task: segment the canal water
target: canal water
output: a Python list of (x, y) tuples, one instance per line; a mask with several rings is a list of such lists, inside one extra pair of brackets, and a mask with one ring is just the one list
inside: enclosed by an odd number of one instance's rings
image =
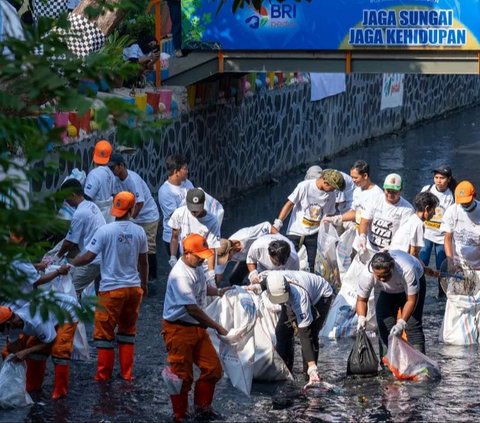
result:
[[(441, 365), (442, 381), (434, 383), (399, 382), (388, 376), (357, 380), (345, 378), (346, 362), (354, 339), (329, 340), (323, 338), (319, 359), (320, 375), (335, 389), (310, 391), (306, 396), (302, 392), (303, 380), (301, 376), (299, 346), (296, 353), (295, 382), (274, 384), (254, 383), (250, 398), (232, 388), (228, 380), (222, 379), (217, 386), (214, 405), (224, 421), (292, 421), (299, 422), (322, 421), (469, 421), (480, 419), (480, 399), (477, 388), (480, 377), (479, 347), (446, 346), (438, 342), (438, 333), (443, 317), (445, 302), (437, 299), (437, 287), (435, 281), (429, 279), (424, 317), (427, 353)], [(0, 412), (0, 421), (53, 422), (120, 422), (167, 421), (172, 418), (169, 398), (160, 376), (166, 357), (165, 350), (160, 334), (160, 325), (168, 266), (166, 255), (161, 244), (159, 250), (159, 281), (150, 288), (150, 296), (143, 302), (138, 328), (135, 375), (135, 380), (129, 384), (116, 376), (110, 383), (100, 384), (93, 381), (95, 366), (94, 349), (91, 362), (74, 362), (71, 367), (69, 398), (54, 402), (50, 400), (53, 366), (49, 364), (43, 392), (32, 397), (37, 402), (29, 409)], [(372, 179), (380, 183), (389, 172), (396, 172), (402, 175), (405, 181), (404, 197), (411, 201), (422, 186), (432, 182), (432, 168), (444, 162), (452, 166), (456, 180), (470, 178), (477, 184), (479, 179), (480, 141), (480, 107), (457, 113), (402, 133), (374, 140), (326, 163), (315, 163), (347, 172), (356, 158), (370, 162)], [(303, 168), (270, 185), (261, 187), (230, 200), (226, 205), (222, 234), (228, 236), (239, 228), (275, 218), (287, 197), (304, 175)]]

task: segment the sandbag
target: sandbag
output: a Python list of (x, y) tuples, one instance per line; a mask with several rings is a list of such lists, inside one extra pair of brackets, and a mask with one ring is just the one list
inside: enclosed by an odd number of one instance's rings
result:
[(10, 354), (4, 361), (0, 371), (0, 408), (6, 409), (11, 408), (24, 407), (33, 404), (33, 402), (26, 390), (26, 365), (24, 361), (16, 361), (14, 355)]
[(438, 379), (441, 375), (439, 365), (433, 360), (411, 346), (409, 343), (398, 336), (390, 335), (388, 339), (388, 351), (386, 356), (381, 359), (397, 379), (403, 380), (422, 381)]
[(314, 269), (315, 273), (321, 276), (329, 282), (336, 291), (340, 288), (341, 284), (338, 266), (337, 264), (336, 245), (339, 238), (335, 228), (333, 224), (322, 222), (319, 229), (317, 243), (317, 252), (314, 265)]
[(252, 295), (257, 311), (257, 316), (254, 330), (255, 348), (255, 352), (253, 378), (256, 381), (268, 382), (275, 381), (280, 381), (289, 379), (293, 379), (293, 377), (282, 359), (278, 354), (275, 348), (276, 340), (275, 330), (281, 308), (271, 303), (268, 298), (267, 293), (265, 291), (260, 295)]
[(370, 376), (375, 376), (378, 372), (379, 361), (372, 345), (367, 335), (365, 330), (358, 330), (355, 341), (347, 361), (347, 375)]
[(478, 324), (480, 316), (480, 295), (475, 296), (471, 296), (447, 294), (447, 299), (444, 316), (438, 339), (445, 344), (458, 345), (472, 345), (479, 343), (479, 329)]
[[(343, 276), (341, 288), (332, 303), (323, 326), (319, 334), (320, 337), (337, 338), (355, 336), (357, 325), (356, 305), (357, 295), (357, 287), (359, 278), (365, 266), (357, 255), (352, 262), (346, 274)], [(375, 304), (373, 290), (368, 302), (367, 323), (366, 327), (367, 331), (372, 332), (376, 331)]]
[(218, 335), (213, 329), (209, 329), (210, 338), (225, 371), (233, 386), (247, 395), (250, 395), (253, 375), (255, 352), (254, 327), (256, 320), (256, 307), (251, 295), (244, 288), (236, 287), (226, 292), (223, 296), (209, 305), (205, 310), (207, 314), (225, 328), (229, 333), (225, 336)]

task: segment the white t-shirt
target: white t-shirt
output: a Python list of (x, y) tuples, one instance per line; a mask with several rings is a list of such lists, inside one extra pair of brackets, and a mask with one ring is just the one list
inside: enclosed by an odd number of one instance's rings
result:
[(21, 286), (20, 288), (23, 293), (27, 294), (32, 292), (34, 288), (34, 283), (38, 281), (41, 277), (40, 273), (36, 269), (31, 262), (20, 260), (15, 260), (11, 262), (11, 266), (15, 274), (21, 281)]
[(168, 180), (163, 183), (158, 192), (158, 200), (163, 216), (163, 240), (168, 243), (171, 241), (172, 233), (172, 229), (169, 227), (168, 222), (171, 216), (176, 209), (185, 204), (186, 195), (188, 190), (194, 188), (193, 184), (187, 179), (178, 186), (171, 184)]
[(400, 250), (408, 253), (411, 246), (420, 248), (424, 246), (424, 222), (414, 213), (402, 224), (393, 236), (389, 249), (394, 250)]
[(360, 276), (357, 294), (362, 298), (369, 299), (372, 289), (377, 293), (381, 291), (388, 293), (395, 294), (404, 292), (408, 295), (414, 295), (418, 293), (420, 288), (419, 282), (424, 272), (422, 265), (417, 258), (403, 251), (395, 250), (388, 251), (395, 261), (395, 264), (390, 281), (382, 282), (376, 279), (369, 269), (369, 266), (365, 266)]
[[(98, 228), (106, 224), (105, 219), (102, 213), (96, 204), (90, 201), (84, 200), (79, 204), (72, 217), (71, 224), (65, 239), (78, 245), (81, 254), (86, 253), (86, 248), (89, 244)], [(95, 259), (94, 263), (98, 263), (98, 259)]]
[[(280, 234), (268, 234), (258, 238), (256, 241), (254, 241), (248, 251), (246, 262), (248, 264), (256, 264), (259, 273), (265, 270), (299, 270), (299, 259), (293, 244), (288, 238)], [(285, 265), (281, 266), (274, 266), (268, 253), (268, 247), (271, 242), (277, 240), (287, 241), (290, 246), (291, 252)]]
[(136, 43), (135, 43), (123, 49), (123, 59), (126, 61), (130, 59), (138, 59), (144, 56), (146, 56), (145, 55), (138, 44)]
[(299, 236), (306, 235), (311, 235), (318, 232), (320, 223), (324, 215), (331, 215), (335, 214), (335, 192), (328, 192), (318, 189), (315, 179), (300, 182), (292, 193), (288, 198), (294, 205), (290, 218), (286, 234)]
[(434, 216), (428, 221), (424, 221), (425, 229), (425, 238), (435, 243), (440, 244), (444, 244), (444, 235), (441, 233), (440, 228), (445, 211), (455, 202), (453, 193), (449, 188), (444, 192), (439, 192), (435, 185), (427, 185), (422, 188), (421, 192), (430, 192), (436, 196), (439, 200), (439, 204), (435, 210)]
[(135, 195), (136, 203), (145, 203), (135, 219), (130, 219), (135, 223), (149, 223), (159, 221), (159, 213), (158, 208), (145, 181), (135, 172), (129, 169), (127, 176), (123, 181), (116, 177), (115, 176), (114, 193), (116, 194), (122, 191), (128, 191)]
[(474, 269), (480, 269), (480, 203), (476, 201), (477, 205), (474, 211), (467, 213), (461, 205), (453, 204), (445, 211), (440, 229), (441, 233), (453, 233), (453, 242), (456, 256), (466, 260), (469, 265)]
[(400, 226), (404, 224), (410, 215), (414, 213), (414, 208), (408, 201), (401, 197), (398, 203), (394, 205), (387, 203), (385, 199), (377, 204), (371, 204), (365, 211), (362, 217), (372, 221), (369, 229), (367, 246), (369, 250), (376, 252), (389, 247), (393, 236)]
[(195, 233), (199, 234), (204, 237), (207, 241), (209, 248), (216, 248), (220, 247), (220, 229), (217, 218), (208, 212), (207, 211), (205, 216), (197, 218), (192, 215), (186, 206), (181, 206), (174, 211), (168, 222), (168, 224), (171, 228), (179, 231), (179, 243), (180, 251), (183, 253), (182, 241), (190, 234)]
[(101, 279), (99, 291), (103, 292), (121, 288), (140, 286), (141, 283), (138, 271), (138, 260), (139, 254), (148, 253), (147, 237), (143, 228), (130, 221), (115, 221), (99, 228), (87, 248), (87, 250), (102, 256), (101, 265)]
[(342, 214), (352, 209), (353, 194), (356, 187), (354, 183), (352, 178), (347, 174), (343, 172), (340, 172), (344, 178), (345, 184), (345, 189), (342, 191), (336, 190), (334, 191), (335, 195), (335, 200), (338, 214)]
[(178, 320), (191, 323), (198, 324), (198, 321), (188, 314), (185, 307), (187, 305), (196, 305), (203, 309), (206, 307), (206, 296), (207, 284), (204, 272), (202, 266), (195, 268), (189, 266), (180, 258), (171, 271), (168, 277), (163, 312), (163, 318), (171, 322)]
[(290, 294), (288, 303), (296, 316), (298, 327), (308, 327), (314, 321), (311, 306), (316, 304), (322, 298), (328, 298), (333, 294), (333, 290), (327, 280), (320, 276), (309, 272), (285, 270), (280, 272), (295, 283), (290, 283)]
[(240, 241), (242, 248), (242, 250), (236, 253), (232, 256), (231, 261), (246, 261), (247, 255), (250, 248), (254, 241), (260, 237), (269, 234), (271, 230), (271, 226), (270, 222), (266, 221), (261, 223), (254, 226), (243, 228), (233, 234), (229, 238), (229, 240), (233, 240)]
[(90, 171), (87, 176), (85, 183), (84, 189), (84, 193), (90, 197), (94, 202), (100, 201), (104, 201), (109, 200), (112, 196), (114, 189), (114, 176), (110, 169), (106, 166), (97, 166)]

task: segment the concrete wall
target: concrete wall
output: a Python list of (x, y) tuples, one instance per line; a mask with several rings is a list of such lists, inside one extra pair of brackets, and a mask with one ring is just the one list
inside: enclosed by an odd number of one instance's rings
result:
[[(310, 102), (310, 84), (302, 84), (264, 92), (246, 99), (239, 106), (233, 104), (211, 107), (181, 115), (170, 125), (158, 131), (152, 139), (146, 140), (143, 146), (133, 156), (126, 155), (129, 167), (141, 174), (155, 193), (166, 178), (163, 159), (171, 153), (180, 153), (190, 158), (190, 180), (218, 198), (225, 199), (240, 191), (268, 180), (302, 164), (317, 161), (370, 138), (390, 133), (455, 109), (478, 103), (480, 99), (480, 77), (471, 75), (405, 75), (404, 107), (380, 111), (382, 75), (354, 74), (347, 76), (347, 92), (316, 102)], [(90, 164), (92, 147), (98, 135), (79, 143), (64, 147), (78, 156), (77, 162), (67, 164), (53, 154), (51, 158), (59, 168), (53, 176), (48, 176), (34, 189), (55, 190), (74, 166), (87, 171)], [(114, 133), (108, 137), (114, 142)]]

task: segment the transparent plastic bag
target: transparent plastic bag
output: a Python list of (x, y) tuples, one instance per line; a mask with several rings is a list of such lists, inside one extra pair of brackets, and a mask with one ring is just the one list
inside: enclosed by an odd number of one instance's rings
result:
[(24, 407), (33, 404), (33, 402), (26, 390), (26, 364), (22, 361), (16, 361), (14, 355), (10, 354), (6, 359), (3, 364), (0, 371), (0, 408), (6, 409), (11, 408)]
[(184, 381), (171, 371), (171, 367), (168, 366), (163, 369), (161, 373), (163, 380), (167, 387), (167, 391), (169, 395), (177, 395), (181, 393), (182, 386)]
[(439, 379), (441, 375), (439, 366), (436, 362), (417, 350), (407, 342), (398, 336), (390, 335), (388, 339), (388, 354), (382, 359), (383, 363), (387, 366), (397, 379), (403, 380), (422, 381)]

